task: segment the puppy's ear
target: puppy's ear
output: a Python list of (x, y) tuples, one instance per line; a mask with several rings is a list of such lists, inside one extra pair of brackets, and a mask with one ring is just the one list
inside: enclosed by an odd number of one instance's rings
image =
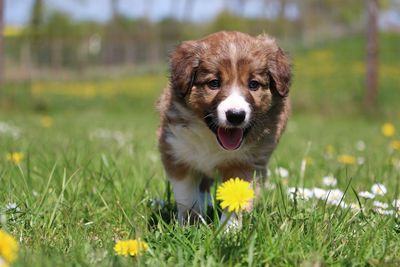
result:
[(259, 36), (259, 38), (263, 43), (264, 47), (264, 51), (266, 51), (266, 56), (268, 73), (270, 80), (270, 87), (273, 93), (278, 93), (282, 97), (287, 97), (291, 83), (292, 72), (291, 74), (291, 65), (289, 59), (282, 49), (278, 47), (275, 40), (265, 35), (262, 36)]
[(172, 53), (170, 57), (170, 71), (171, 73), (170, 80), (172, 87), (179, 97), (185, 97), (190, 91), (194, 83), (196, 74), (196, 70), (199, 64), (198, 53), (198, 45), (196, 41), (186, 41), (179, 45)]

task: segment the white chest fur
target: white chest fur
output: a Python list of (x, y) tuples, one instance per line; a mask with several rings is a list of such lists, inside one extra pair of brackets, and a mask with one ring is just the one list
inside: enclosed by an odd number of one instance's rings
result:
[(209, 176), (212, 177), (215, 171), (215, 167), (226, 162), (239, 161), (246, 161), (250, 159), (249, 153), (245, 143), (238, 149), (234, 151), (227, 151), (220, 147), (214, 133), (208, 128), (206, 124), (197, 118), (192, 117), (189, 123), (185, 124), (173, 124), (169, 125), (169, 130), (171, 134), (167, 137), (166, 142), (170, 145), (175, 159), (179, 162), (184, 163), (199, 171), (203, 172)]

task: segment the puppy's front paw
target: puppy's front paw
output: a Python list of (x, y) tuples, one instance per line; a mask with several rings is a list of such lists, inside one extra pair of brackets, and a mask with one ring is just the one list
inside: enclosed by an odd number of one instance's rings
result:
[(224, 225), (224, 231), (226, 232), (230, 232), (240, 230), (242, 227), (242, 216), (235, 213), (229, 214), (231, 213), (223, 212), (221, 216), (220, 223), (221, 226)]

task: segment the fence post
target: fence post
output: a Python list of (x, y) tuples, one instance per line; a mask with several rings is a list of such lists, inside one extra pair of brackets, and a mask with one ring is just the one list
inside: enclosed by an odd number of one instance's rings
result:
[(378, 15), (379, 9), (378, 4), (378, 0), (368, 0), (367, 3), (368, 22), (367, 23), (367, 41), (366, 74), (366, 84), (364, 104), (367, 110), (372, 110), (376, 106), (378, 90), (378, 52), (378, 38), (379, 40), (378, 31)]

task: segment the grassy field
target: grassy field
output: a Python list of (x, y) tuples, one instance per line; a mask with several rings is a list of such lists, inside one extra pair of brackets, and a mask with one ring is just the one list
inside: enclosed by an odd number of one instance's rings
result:
[[(216, 235), (218, 220), (212, 221), (207, 225), (180, 227), (173, 218), (173, 200), (169, 197), (164, 174), (157, 151), (155, 133), (159, 119), (153, 104), (166, 82), (167, 73), (135, 76), (113, 80), (67, 81), (33, 81), (29, 83), (9, 84), (0, 89), (0, 227), (14, 236), (20, 244), (19, 256), (14, 266), (128, 266), (133, 264), (155, 266), (324, 266), (328, 265), (363, 266), (400, 266), (400, 231), (399, 204), (392, 201), (399, 199), (400, 165), (400, 148), (396, 140), (400, 140), (400, 88), (400, 36), (385, 34), (382, 38), (381, 82), (378, 112), (364, 115), (361, 108), (363, 81), (363, 49), (361, 36), (318, 46), (311, 49), (297, 48), (291, 52), (294, 61), (295, 77), (292, 90), (293, 112), (286, 132), (269, 165), (270, 179), (254, 212), (244, 216), (244, 228), (238, 233)], [(116, 240), (139, 238), (147, 242), (150, 248), (147, 252), (136, 258), (116, 256), (113, 249)], [(384, 184), (388, 192), (376, 192), (374, 200), (365, 198), (361, 192), (373, 192), (372, 184)], [(389, 121), (398, 132), (382, 134), (382, 126)], [(334, 175), (338, 184), (329, 186), (323, 183), (323, 176)], [(318, 197), (315, 187), (333, 191), (326, 197)], [(9, 159), (13, 152), (22, 152), (22, 159)], [(298, 188), (295, 195), (287, 193), (294, 187)], [(349, 156), (347, 163), (340, 159), (344, 154)]]

